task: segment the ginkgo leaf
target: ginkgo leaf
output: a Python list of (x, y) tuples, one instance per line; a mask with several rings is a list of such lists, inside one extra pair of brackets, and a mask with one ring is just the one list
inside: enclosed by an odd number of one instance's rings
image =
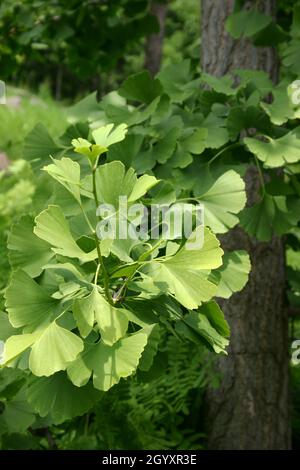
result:
[(123, 309), (116, 308), (108, 303), (98, 290), (96, 286), (91, 293), (85, 298), (75, 300), (73, 310), (74, 315), (80, 332), (83, 337), (88, 336), (96, 320), (100, 332), (102, 341), (106, 344), (112, 345), (126, 334), (128, 323), (127, 318), (123, 312)]
[(80, 388), (75, 386), (68, 380), (67, 375), (63, 372), (59, 372), (50, 377), (35, 378), (30, 384), (28, 388), (27, 395), (28, 400), (31, 405), (39, 414), (42, 417), (50, 415), (55, 425), (61, 423), (76, 416), (79, 416), (87, 412), (101, 397), (101, 393), (93, 388), (92, 383)]
[[(238, 173), (233, 170), (229, 170), (214, 181), (211, 187), (202, 194), (194, 193), (197, 198), (204, 206), (204, 215), (205, 225), (209, 226), (215, 233), (224, 233), (237, 224), (239, 220), (236, 214), (237, 214), (244, 208), (246, 201), (245, 183)], [(197, 181), (197, 189), (201, 190), (202, 177), (201, 172)], [(203, 172), (204, 179), (206, 176), (205, 172)], [(203, 180), (203, 186), (207, 183)]]
[(207, 129), (203, 127), (196, 130), (193, 134), (181, 141), (181, 144), (184, 150), (191, 153), (198, 155), (202, 153), (206, 147), (206, 140), (208, 135), (208, 131)]
[(63, 152), (63, 148), (57, 145), (51, 137), (48, 132), (44, 125), (38, 123), (27, 136), (24, 143), (24, 150), (23, 154), (25, 159), (30, 161), (34, 169), (38, 169), (48, 160), (50, 156), (58, 156)]
[(219, 148), (226, 144), (229, 140), (229, 136), (228, 131), (226, 128), (226, 120), (222, 117), (218, 116), (215, 112), (211, 112), (200, 125), (207, 130), (207, 134), (205, 146), (207, 148), (212, 148), (214, 149)]
[(98, 156), (107, 151), (107, 148), (100, 145), (90, 143), (89, 141), (80, 137), (79, 138), (73, 139), (72, 142), (71, 142), (75, 152), (83, 155), (87, 157), (90, 161), (93, 164), (96, 160)]
[(127, 169), (132, 167), (137, 171), (140, 167), (141, 162), (142, 164), (140, 157), (141, 147), (144, 139), (142, 135), (136, 134), (127, 134), (125, 139), (121, 142), (116, 144), (109, 148), (107, 155), (107, 162), (117, 161), (121, 161), (125, 165)]
[(158, 184), (159, 180), (158, 180), (153, 176), (145, 174), (139, 177), (130, 194), (128, 200), (128, 202), (133, 202), (138, 200), (139, 199), (144, 195), (153, 187)]
[(156, 97), (160, 95), (162, 91), (162, 87), (158, 79), (152, 79), (148, 70), (145, 70), (136, 74), (132, 75), (125, 80), (118, 91), (119, 95), (128, 99), (142, 102), (147, 104), (153, 101)]
[(214, 352), (227, 354), (226, 349), (229, 343), (228, 337), (229, 330), (228, 326), (220, 309), (215, 302), (211, 302), (209, 306), (203, 305), (199, 310), (188, 313), (183, 319), (176, 323), (175, 328), (178, 333), (183, 336), (196, 343), (203, 343)]
[(40, 213), (35, 219), (36, 225), (33, 232), (40, 238), (48, 242), (52, 247), (52, 252), (71, 258), (78, 258), (80, 261), (85, 262), (91, 261), (97, 258), (97, 253), (96, 248), (89, 253), (85, 253), (77, 244), (72, 235), (67, 221), (60, 207), (58, 206), (48, 206), (48, 208)]
[(68, 374), (71, 380), (75, 385), (80, 386), (84, 385), (93, 373), (93, 379), (94, 387), (100, 390), (106, 391), (119, 382), (121, 378), (125, 378), (133, 374), (137, 368), (142, 354), (146, 346), (151, 329), (145, 328), (131, 335), (121, 339), (112, 346), (106, 345), (100, 341), (98, 344), (88, 346), (87, 350), (68, 368)]
[(273, 168), (300, 161), (300, 128), (299, 126), (282, 137), (275, 139), (268, 136), (263, 136), (268, 140), (266, 142), (252, 138), (245, 138), (244, 141), (250, 152), (254, 154), (269, 167)]
[(282, 125), (290, 119), (300, 119), (300, 108), (298, 107), (293, 108), (288, 93), (288, 87), (289, 83), (287, 81), (283, 81), (276, 87), (272, 91), (273, 99), (271, 103), (260, 102), (260, 105), (264, 110), (270, 117), (272, 123), (276, 125)]
[(127, 124), (121, 124), (114, 128), (114, 124), (109, 124), (99, 128), (93, 131), (92, 134), (96, 144), (106, 149), (106, 150), (113, 144), (121, 141), (125, 138), (127, 131)]
[(65, 158), (65, 157), (60, 160), (53, 159), (53, 163), (43, 168), (46, 172), (65, 187), (74, 197), (79, 203), (81, 202), (80, 195), (80, 167), (78, 163), (69, 158)]
[(18, 356), (34, 344), (34, 342), (38, 339), (41, 334), (40, 330), (34, 333), (14, 335), (9, 338), (5, 343), (4, 352), (4, 356), (3, 365), (7, 365)]
[(181, 103), (193, 94), (197, 90), (199, 89), (199, 79), (194, 79), (193, 74), (191, 68), (191, 63), (190, 59), (185, 59), (179, 63), (171, 64), (166, 66), (161, 69), (157, 75), (157, 77), (162, 84), (165, 92), (171, 99), (172, 101), (177, 103)]
[(249, 38), (253, 36), (262, 30), (269, 25), (272, 21), (271, 17), (262, 13), (256, 8), (248, 10), (242, 10), (232, 14), (227, 18), (226, 23), (226, 30), (236, 39), (243, 37)]
[(6, 402), (2, 411), (1, 416), (1, 430), (3, 433), (3, 421), (10, 433), (25, 433), (28, 429), (34, 422), (36, 418), (34, 411), (26, 399), (25, 389), (21, 388), (17, 394), (11, 399)]
[(7, 313), (0, 311), (0, 341), (5, 341), (11, 336), (17, 333), (18, 331), (17, 329), (13, 328), (13, 327), (9, 321), (9, 319)]
[(48, 243), (45, 242), (36, 236), (33, 231), (34, 227), (34, 219), (27, 215), (21, 218), (17, 223), (13, 225), (10, 233), (8, 239), (9, 258), (11, 265), (14, 269), (21, 268), (31, 276), (36, 277), (42, 272), (43, 268), (50, 260), (54, 255), (50, 248)]
[(129, 197), (137, 181), (137, 177), (132, 167), (126, 171), (124, 164), (119, 161), (114, 161), (100, 166), (97, 170), (96, 175), (97, 191), (99, 202), (113, 205), (117, 210), (119, 206), (119, 196), (125, 196)]
[(66, 329), (61, 327), (54, 321), (43, 331), (35, 343), (33, 344), (29, 358), (29, 367), (33, 374), (37, 376), (49, 376), (58, 371), (66, 369), (69, 363), (73, 362), (82, 350), (84, 346), (82, 341), (78, 336)]
[(288, 230), (296, 224), (300, 218), (300, 205), (299, 200), (289, 200), (284, 196), (272, 196), (266, 193), (258, 204), (244, 210), (240, 215), (240, 224), (250, 235), (255, 237), (260, 240), (265, 241), (270, 240), (274, 234), (281, 235), (288, 232)]
[[(215, 284), (208, 279), (209, 270), (219, 267), (222, 263), (223, 250), (220, 248), (220, 244), (216, 237), (206, 228), (204, 231), (204, 243), (202, 248), (194, 249), (187, 249), (187, 242), (175, 255), (164, 261), (154, 261), (148, 267), (148, 275), (153, 278), (154, 282), (166, 284), (170, 293), (174, 295), (177, 301), (187, 308), (194, 309), (198, 307), (202, 302), (209, 300), (215, 295), (217, 288)], [(193, 240), (195, 233), (203, 229), (199, 226), (191, 236), (188, 241)]]
[(264, 113), (261, 109), (256, 106), (235, 106), (230, 109), (227, 120), (227, 128), (231, 139), (234, 140), (238, 137), (241, 131), (249, 129), (254, 128), (258, 130), (263, 133), (268, 133), (271, 127), (270, 124), (270, 120), (267, 114)]
[(147, 344), (142, 354), (141, 358), (139, 362), (138, 368), (143, 371), (148, 371), (151, 367), (153, 363), (155, 355), (157, 354), (159, 344), (160, 340), (160, 328), (158, 324), (156, 324), (152, 327), (151, 325), (151, 332), (149, 336)]
[(229, 298), (233, 293), (241, 291), (247, 283), (251, 267), (250, 258), (246, 251), (235, 251), (226, 253), (223, 258), (223, 265), (217, 270), (220, 274), (220, 281), (218, 285), (218, 289), (216, 295), (218, 297), (225, 298)]
[(125, 196), (128, 198), (128, 202), (133, 202), (142, 197), (145, 193), (159, 182), (155, 177), (148, 175), (144, 175), (139, 178), (138, 179), (132, 167), (126, 171), (124, 164), (119, 161), (113, 161), (99, 167), (96, 174), (97, 190), (99, 202), (113, 205), (117, 210), (119, 206), (119, 196)]
[(6, 302), (6, 306), (9, 316), (10, 323), (16, 328), (28, 326), (33, 327), (43, 325), (52, 321), (58, 313), (61, 307), (60, 302), (52, 298), (47, 291), (34, 281), (31, 278), (28, 274), (21, 270), (17, 270), (13, 275), (5, 294)]
[(210, 75), (206, 73), (202, 73), (201, 76), (201, 81), (205, 83), (211, 87), (212, 89), (218, 93), (221, 93), (225, 95), (231, 96), (236, 94), (238, 90), (238, 86), (234, 88), (234, 82), (233, 78), (227, 75), (226, 75), (222, 77), (217, 77)]

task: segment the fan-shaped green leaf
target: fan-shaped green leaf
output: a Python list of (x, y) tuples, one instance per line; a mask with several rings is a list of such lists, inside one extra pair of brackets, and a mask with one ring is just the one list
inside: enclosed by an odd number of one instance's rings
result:
[[(204, 229), (204, 243), (201, 249), (188, 249), (186, 244), (173, 256), (164, 261), (154, 262), (149, 265), (148, 269), (148, 273), (158, 285), (161, 283), (168, 285), (168, 291), (174, 295), (177, 301), (186, 307), (192, 309), (196, 308), (203, 302), (209, 300), (215, 295), (217, 288), (215, 284), (208, 279), (209, 270), (221, 266), (223, 252), (217, 239), (208, 229)], [(188, 241), (192, 240), (198, 230), (203, 230), (199, 227), (191, 236)]]
[(289, 229), (297, 223), (300, 217), (300, 211), (299, 200), (289, 200), (284, 196), (272, 196), (266, 193), (259, 203), (249, 208), (244, 209), (240, 216), (240, 223), (245, 230), (251, 235), (262, 241), (270, 240), (274, 234), (281, 235), (288, 232)]
[[(229, 170), (218, 178), (204, 194), (196, 195), (199, 200), (204, 206), (204, 215), (205, 225), (209, 226), (215, 233), (224, 233), (237, 224), (239, 219), (235, 214), (239, 213), (244, 208), (246, 201), (245, 183), (238, 173), (233, 170)], [(200, 190), (202, 181), (200, 173), (197, 183), (197, 189)], [(206, 177), (205, 171), (202, 177)], [(203, 186), (207, 183), (203, 180)]]
[(112, 346), (106, 345), (100, 341), (97, 345), (88, 346), (86, 350), (68, 369), (68, 374), (73, 383), (78, 386), (85, 385), (93, 372), (93, 379), (94, 387), (100, 390), (106, 391), (119, 382), (121, 378), (125, 378), (133, 374), (137, 368), (142, 354), (147, 343), (151, 330), (149, 329), (143, 329), (127, 337), (121, 339)]
[[(222, 313), (217, 304), (211, 303), (209, 317), (206, 315), (207, 311), (204, 306), (199, 309), (199, 311), (190, 312), (180, 321), (176, 323), (175, 328), (178, 333), (196, 343), (203, 343), (215, 352), (227, 354), (225, 348), (229, 345), (229, 340), (224, 335), (219, 332), (221, 327), (222, 333), (228, 333), (228, 325), (225, 329), (225, 321)], [(222, 315), (218, 322), (216, 317)], [(213, 308), (214, 312), (211, 311)]]
[(254, 154), (269, 167), (273, 168), (300, 161), (300, 127), (297, 128), (289, 132), (285, 135), (277, 139), (274, 139), (268, 136), (264, 136), (269, 142), (265, 142), (252, 138), (245, 138), (244, 141), (250, 152)]
[(118, 93), (123, 97), (130, 100), (139, 101), (147, 104), (151, 102), (158, 96), (162, 93), (162, 87), (158, 79), (152, 79), (149, 72), (145, 70), (131, 76), (124, 81), (119, 90)]
[(87, 412), (101, 397), (101, 393), (94, 389), (91, 384), (81, 388), (74, 386), (68, 379), (65, 373), (59, 372), (50, 377), (35, 378), (30, 385), (27, 393), (28, 401), (37, 412), (43, 417), (50, 415), (56, 425), (76, 416), (79, 416)]
[(74, 258), (78, 258), (80, 261), (85, 262), (91, 261), (97, 258), (97, 253), (96, 248), (92, 251), (86, 254), (77, 244), (72, 235), (67, 221), (60, 207), (58, 206), (48, 206), (48, 208), (40, 213), (35, 219), (36, 225), (33, 232), (40, 238), (46, 241), (51, 245), (54, 252), (63, 256)]
[(37, 326), (43, 325), (52, 321), (58, 313), (60, 308), (60, 303), (49, 295), (47, 291), (30, 278), (28, 274), (21, 270), (17, 270), (12, 276), (12, 279), (5, 293), (6, 301), (6, 307), (9, 315), (9, 319), (12, 325), (17, 328), (26, 326), (34, 328)]
[(31, 276), (34, 277), (38, 276), (42, 271), (44, 265), (48, 263), (50, 259), (54, 256), (48, 244), (36, 236), (33, 231), (34, 227), (34, 221), (32, 217), (25, 215), (17, 223), (13, 225), (8, 238), (9, 258), (11, 265), (14, 269), (21, 268)]
[(83, 337), (86, 337), (90, 332), (96, 320), (100, 331), (102, 341), (106, 344), (112, 345), (126, 334), (128, 323), (127, 318), (123, 312), (123, 309), (119, 309), (109, 304), (99, 292), (96, 286), (91, 293), (86, 298), (75, 300), (73, 310), (74, 315), (80, 332)]
[(251, 267), (250, 259), (248, 254), (244, 251), (235, 251), (233, 252), (225, 253), (223, 259), (223, 263), (222, 267), (217, 270), (221, 276), (216, 295), (217, 297), (228, 298), (234, 293), (242, 290), (246, 285)]
[(46, 172), (61, 184), (73, 195), (76, 200), (80, 203), (80, 167), (78, 163), (74, 161), (69, 158), (62, 158), (61, 160), (57, 160), (53, 159), (53, 163), (43, 168)]
[(41, 334), (33, 346), (29, 358), (29, 367), (35, 376), (49, 376), (54, 374), (55, 372), (66, 369), (68, 364), (74, 361), (78, 355), (83, 349), (83, 342), (78, 336), (66, 329), (61, 327), (54, 321)]
[(232, 14), (227, 18), (226, 23), (226, 28), (229, 33), (236, 39), (243, 37), (249, 38), (253, 36), (262, 30), (272, 22), (272, 18), (269, 16), (262, 13), (258, 10), (254, 8), (249, 10), (242, 10)]

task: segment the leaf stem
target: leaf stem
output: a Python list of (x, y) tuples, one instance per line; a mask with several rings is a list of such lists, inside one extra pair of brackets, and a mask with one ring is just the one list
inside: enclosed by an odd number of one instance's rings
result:
[(266, 194), (265, 185), (263, 174), (258, 160), (256, 155), (254, 154), (253, 153), (255, 161), (258, 171), (260, 180), (263, 193), (264, 196)]
[(211, 165), (221, 154), (230, 149), (236, 148), (237, 147), (243, 145), (243, 142), (236, 142), (222, 149), (215, 155), (212, 158), (208, 163), (208, 165)]
[(80, 207), (83, 215), (86, 221), (88, 226), (91, 231), (91, 233), (94, 233), (94, 229), (84, 209), (81, 203), (80, 206)]
[[(95, 230), (93, 230), (94, 237), (96, 245), (98, 259), (98, 263), (97, 270), (95, 276), (95, 285), (98, 279), (99, 269), (98, 269), (100, 265), (103, 275), (104, 288), (107, 300), (112, 305), (114, 304), (109, 290), (109, 277), (104, 264), (103, 258), (101, 252), (100, 243), (97, 234)], [(97, 193), (96, 180), (96, 172), (98, 164), (98, 157), (95, 164), (92, 168), (92, 176), (93, 190), (93, 194), (96, 206), (97, 211), (99, 204)]]

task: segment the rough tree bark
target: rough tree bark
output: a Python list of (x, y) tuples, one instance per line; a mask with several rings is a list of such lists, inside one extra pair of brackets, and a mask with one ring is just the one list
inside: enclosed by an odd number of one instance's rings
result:
[(164, 35), (165, 25), (165, 20), (167, 12), (167, 3), (152, 2), (151, 5), (150, 10), (153, 15), (156, 16), (159, 26), (159, 32), (155, 34), (150, 35), (146, 42), (145, 49), (145, 68), (148, 69), (152, 76), (156, 75), (160, 68)]
[[(240, 293), (236, 294), (228, 301), (221, 303), (231, 329), (231, 343), (228, 357), (221, 358), (218, 364), (222, 375), (222, 381), (219, 390), (208, 390), (207, 403), (208, 443), (210, 449), (288, 449), (290, 445), (290, 438), (288, 368), (288, 316), (284, 301), (285, 280), (283, 243), (278, 237), (267, 243), (258, 242), (246, 235), (240, 228), (236, 228), (221, 241), (225, 249), (245, 249), (251, 254), (252, 270), (247, 287)], [(232, 11), (234, 0), (202, 0), (202, 68), (209, 73), (220, 77), (236, 68), (244, 68), (267, 71), (276, 82), (277, 78), (277, 61), (275, 51), (271, 48), (254, 48), (248, 40), (235, 41), (226, 33), (224, 24), (227, 17)], [(246, 176), (248, 202), (250, 206), (256, 198), (259, 185), (257, 171), (251, 167)], [(259, 3), (261, 10), (269, 14), (275, 15), (276, 1), (267, 0)], [(253, 7), (258, 1), (246, 1), (245, 8)]]

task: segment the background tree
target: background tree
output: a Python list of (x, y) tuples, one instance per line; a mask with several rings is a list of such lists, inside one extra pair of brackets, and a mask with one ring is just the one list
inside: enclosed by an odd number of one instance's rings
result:
[(159, 71), (161, 63), (162, 55), (163, 42), (164, 38), (165, 27), (165, 23), (167, 11), (167, 3), (153, 2), (152, 1), (150, 9), (151, 13), (156, 17), (159, 25), (159, 30), (156, 34), (152, 34), (147, 38), (145, 48), (145, 68), (149, 70), (153, 77)]
[[(231, 342), (228, 357), (220, 359), (219, 366), (223, 376), (221, 387), (217, 390), (210, 390), (207, 396), (209, 432), (209, 447), (215, 449), (287, 449), (290, 445), (290, 432), (288, 388), (288, 318), (284, 300), (285, 290), (284, 254), (282, 239), (275, 237), (268, 243), (255, 241), (240, 228), (236, 228), (221, 241), (226, 249), (245, 249), (250, 253), (252, 265), (249, 283), (242, 293), (234, 295), (231, 300), (221, 303), (231, 327)], [(202, 49), (201, 58), (203, 70), (215, 76), (222, 76), (238, 68), (267, 71), (276, 83), (278, 74), (278, 64), (275, 51), (270, 47), (255, 48), (248, 39), (234, 40), (225, 30), (225, 20), (233, 12), (234, 0), (202, 0)], [(248, 201), (250, 207), (256, 199), (259, 186), (259, 176), (256, 169), (249, 168), (246, 178)], [(259, 10), (269, 15), (275, 15), (277, 3), (273, 0), (263, 2), (249, 1), (245, 2), (244, 9), (250, 9), (259, 4)]]

